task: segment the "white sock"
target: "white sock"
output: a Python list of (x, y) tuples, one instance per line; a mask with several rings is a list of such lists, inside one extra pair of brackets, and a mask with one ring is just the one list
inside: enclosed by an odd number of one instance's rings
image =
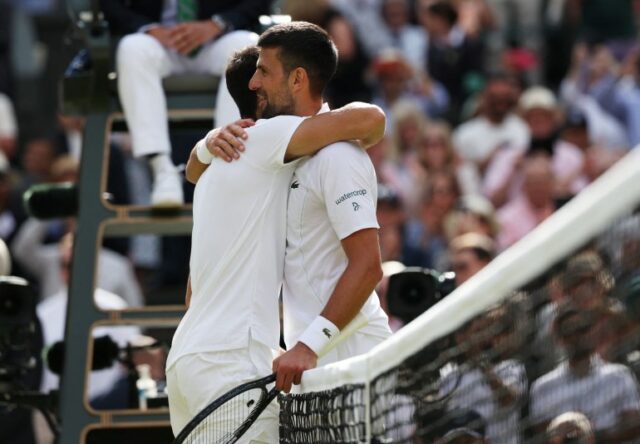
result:
[(154, 176), (154, 177), (161, 173), (161, 172), (174, 171), (176, 170), (176, 168), (168, 154), (157, 154), (150, 159), (150, 163)]

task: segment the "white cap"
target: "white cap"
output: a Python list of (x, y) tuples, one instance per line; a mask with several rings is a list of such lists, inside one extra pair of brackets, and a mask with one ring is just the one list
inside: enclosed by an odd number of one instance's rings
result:
[(555, 96), (553, 92), (547, 88), (539, 86), (534, 86), (524, 91), (519, 100), (519, 106), (522, 111), (527, 111), (536, 108), (538, 109), (555, 110), (558, 104)]

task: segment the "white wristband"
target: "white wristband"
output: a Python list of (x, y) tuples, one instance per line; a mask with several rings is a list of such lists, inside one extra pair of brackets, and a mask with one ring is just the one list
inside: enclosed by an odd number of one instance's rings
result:
[(200, 140), (196, 145), (196, 155), (199, 161), (204, 164), (210, 164), (214, 157), (209, 151), (206, 146), (206, 138)]
[(322, 316), (317, 316), (302, 334), (298, 340), (308, 346), (317, 356), (324, 347), (327, 344), (340, 333), (340, 330), (330, 321)]

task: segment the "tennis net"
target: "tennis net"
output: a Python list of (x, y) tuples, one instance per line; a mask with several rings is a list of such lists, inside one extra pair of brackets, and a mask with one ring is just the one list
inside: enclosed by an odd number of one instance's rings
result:
[(593, 434), (598, 442), (632, 442), (640, 436), (640, 397), (636, 375), (640, 373), (640, 168), (640, 148), (636, 149), (521, 241), (495, 259), (487, 267), (370, 353), (305, 373), (298, 391), (281, 397), (281, 443), (412, 443), (479, 442), (504, 443), (549, 442), (551, 434), (561, 442)]

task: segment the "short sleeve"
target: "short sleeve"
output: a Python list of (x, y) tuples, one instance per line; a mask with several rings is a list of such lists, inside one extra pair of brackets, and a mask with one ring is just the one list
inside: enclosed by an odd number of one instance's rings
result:
[(548, 387), (540, 380), (536, 380), (533, 384), (530, 391), (530, 408), (529, 412), (530, 418), (533, 424), (539, 424), (548, 420), (549, 416), (554, 414), (549, 410), (550, 406), (548, 402), (547, 391)]
[(368, 228), (379, 228), (376, 216), (377, 182), (374, 168), (368, 155), (361, 149), (349, 143), (343, 142), (328, 146), (315, 155), (320, 159), (320, 188), (329, 218), (338, 238), (342, 240), (357, 231)]
[(254, 126), (246, 129), (248, 139), (244, 142), (246, 150), (243, 156), (258, 167), (269, 170), (282, 168), (285, 164), (285, 157), (287, 148), (292, 137), (300, 124), (305, 118), (296, 116), (292, 116), (286, 115), (257, 121)]
[(640, 410), (640, 396), (637, 382), (635, 378), (628, 368), (620, 366), (619, 374), (617, 376), (617, 381), (614, 390), (618, 390), (620, 395), (619, 404), (620, 411), (636, 410)]

